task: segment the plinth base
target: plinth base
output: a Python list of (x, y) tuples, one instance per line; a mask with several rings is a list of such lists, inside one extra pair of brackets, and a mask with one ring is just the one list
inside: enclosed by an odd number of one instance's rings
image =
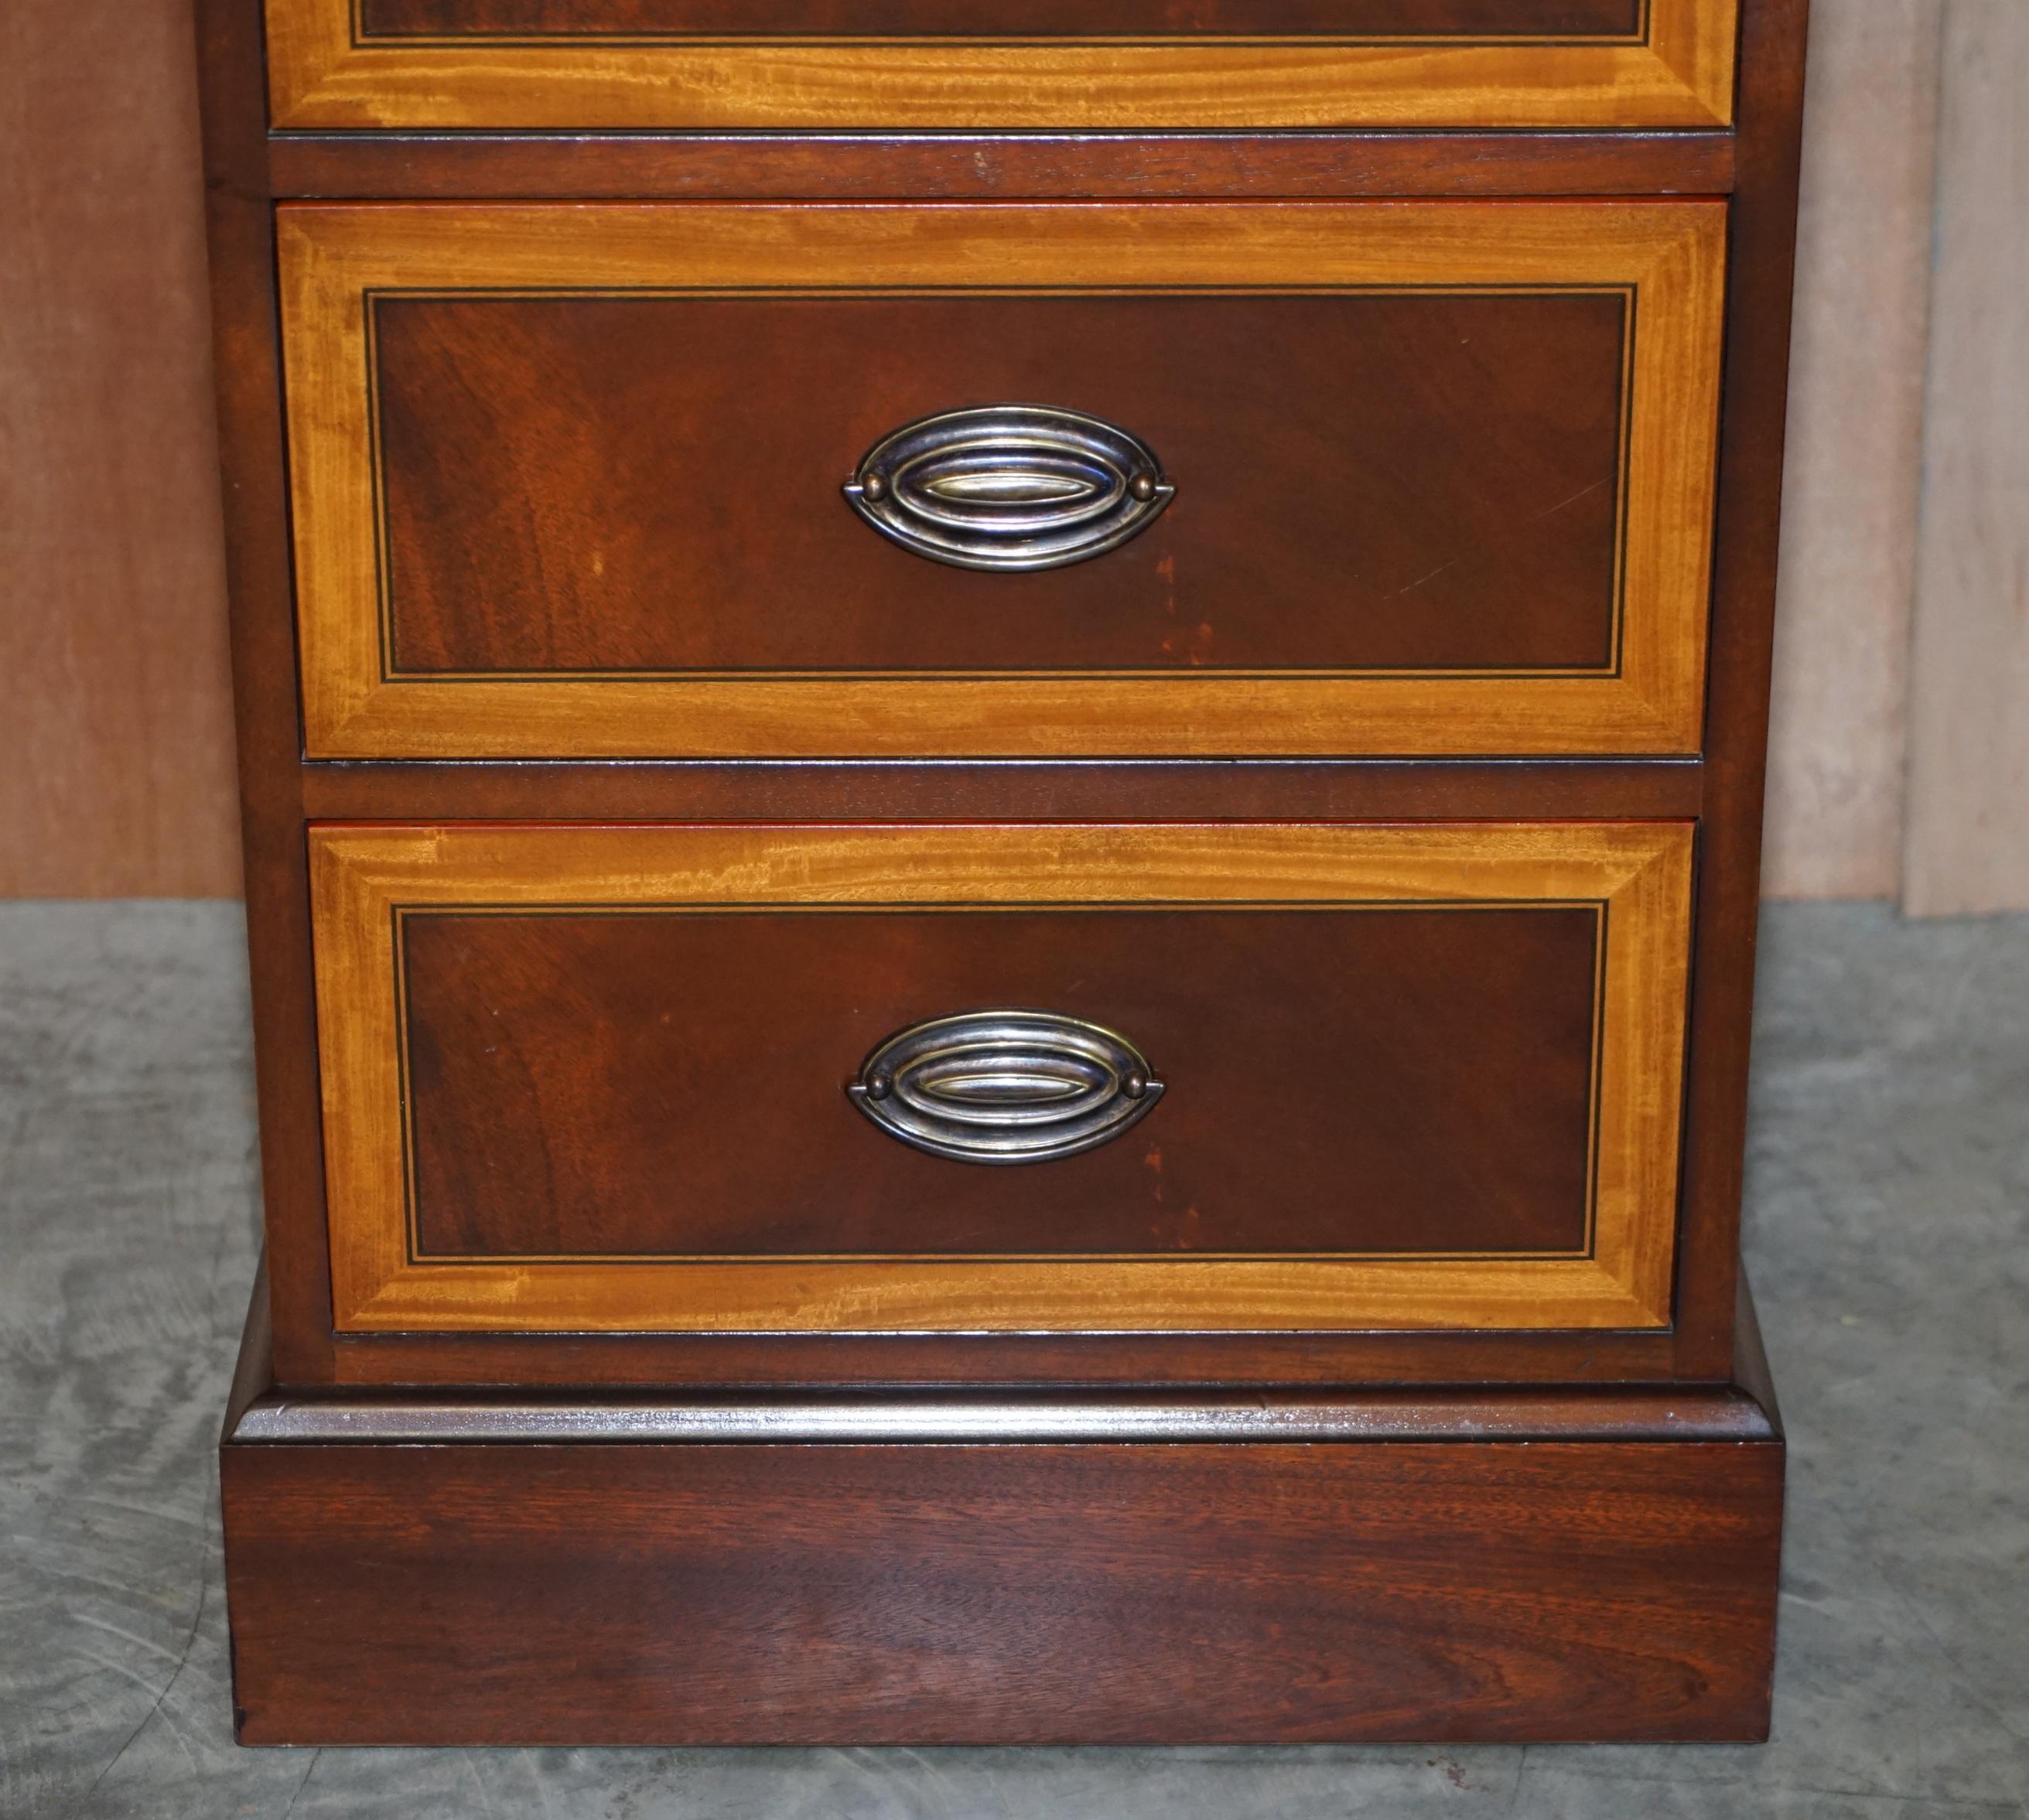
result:
[(327, 1393), (309, 1399), (262, 1390), (255, 1359), (221, 1452), (239, 1737), (247, 1744), (388, 1745), (1757, 1740), (1767, 1735), (1776, 1598), (1784, 1446), (1749, 1322), (1735, 1384), (1704, 1388), (1382, 1391), (1233, 1396), (1044, 1394), (814, 1398)]

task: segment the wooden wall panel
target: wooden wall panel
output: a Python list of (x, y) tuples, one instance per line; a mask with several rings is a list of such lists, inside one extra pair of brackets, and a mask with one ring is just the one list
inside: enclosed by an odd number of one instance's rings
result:
[(1951, 0), (1945, 32), (1938, 163), (1938, 263), (1934, 290), (1919, 587), (1914, 634), (1904, 904), (1914, 914), (1960, 914), (2029, 909), (2029, 9), (2016, 0)]
[(236, 895), (238, 858), (189, 0), (12, 0), (0, 10), (0, 896)]
[(1944, 0), (1831, 0), (1814, 8), (1812, 24), (1782, 558), (1771, 728), (1764, 890), (1776, 897), (1879, 897), (1895, 895), (1899, 877), (1910, 610), (1914, 584), (1939, 30)]

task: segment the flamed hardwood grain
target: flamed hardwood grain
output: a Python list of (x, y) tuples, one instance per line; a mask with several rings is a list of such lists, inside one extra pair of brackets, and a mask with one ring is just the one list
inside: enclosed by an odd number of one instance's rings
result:
[[(421, 1257), (881, 1253), (1582, 1252), (1587, 1241), (1597, 913), (1569, 910), (1044, 912), (406, 916), (402, 931), (416, 1243)], [(842, 1092), (864, 1055), (892, 1032), (931, 1016), (996, 1006), (1048, 1007), (1122, 1031), (1155, 1063), (1167, 1090), (1148, 1118), (1100, 1150), (1027, 1168), (973, 1167), (912, 1151), (874, 1128)]]
[[(1398, 0), (1368, 0), (1333, 14), (1315, 9), (1316, 0), (1282, 0), (1274, 9), (1193, 13), (1214, 26), (1246, 18), (1250, 37), (1164, 36), (1141, 0), (1099, 38), (1051, 37), (1052, 22), (1072, 23), (1061, 5), (1039, 11), (1036, 0), (981, 18), (1035, 20), (1027, 38), (647, 39), (562, 35), (506, 40), (456, 34), (436, 42), (354, 36), (348, 0), (266, 0), (274, 118), (283, 128), (929, 127), (1458, 126), (1622, 127), (1723, 124), (1731, 119), (1734, 0), (1647, 0), (1644, 33), (1588, 39), (1558, 35), (1578, 0), (1543, 0), (1504, 10), (1501, 38), (1389, 37), (1415, 17)], [(1346, 21), (1336, 39), (1289, 35), (1334, 17)], [(890, 0), (873, 18), (896, 24), (926, 15)], [(1452, 15), (1467, 24), (1493, 20), (1484, 0), (1471, 0)], [(1445, 10), (1426, 6), (1423, 17), (1442, 23)]]
[[(307, 736), (322, 756), (1693, 751), (1701, 711), (1725, 210), (1716, 203), (875, 208), (297, 206), (282, 210)], [(1287, 434), (1295, 458), (1270, 455), (1211, 480), (1126, 550), (1047, 578), (930, 575), (855, 522), (833, 490), (869, 440), (908, 413), (875, 410), (885, 389), (837, 378), (853, 337), (751, 306), (694, 320), (799, 375), (805, 402), (793, 414), (755, 408), (710, 467), (725, 438), (686, 443), (677, 424), (725, 421), (704, 365), (648, 352), (677, 306), (583, 302), (640, 287), (799, 294), (796, 310), (847, 310), (885, 387), (927, 410), (946, 404), (972, 367), (1003, 383), (1052, 384), (1155, 419), (1193, 473)], [(1570, 312), (1497, 327), (1501, 312), (1404, 302), (1397, 373), (1411, 357), (1433, 372), (1392, 387), (1334, 339), (1355, 376), (1336, 377), (1300, 354), (1293, 325), (1282, 391), (1341, 401), (1338, 413), (1185, 387), (1194, 350), (1215, 373), (1265, 336), (1269, 299), (1237, 300), (1171, 358), (1062, 354), (1030, 317), (1011, 335), (985, 294), (1032, 289), (1627, 290), (1635, 314), (1619, 487), (1626, 523), (1617, 668), (1599, 671), (1601, 576), (1608, 550), (1598, 525), (1614, 491), (1604, 317)], [(754, 652), (761, 672), (615, 669), (544, 677), (462, 673), (455, 680), (386, 668), (368, 298), (392, 322), (395, 369), (384, 395), (392, 655), (398, 664), (501, 656), (615, 664), (739, 660)], [(910, 338), (926, 380), (883, 346), (881, 309), (856, 310), (837, 294), (960, 297), (922, 319), (976, 350), (937, 356), (936, 335)], [(830, 662), (927, 644), (933, 661), (1006, 662), (1021, 653), (1041, 671), (845, 674)], [(1593, 669), (1218, 672), (1191, 662), (1589, 663)], [(1332, 595), (1280, 629), (1275, 615), (1252, 631), (1241, 576), (1256, 540), (1270, 602)], [(456, 306), (390, 301), (394, 294), (570, 292), (570, 306)], [(436, 404), (481, 376), (499, 381), (513, 412)], [(779, 568), (727, 572), (714, 551), (782, 542)], [(1388, 334), (1374, 299), (1350, 298), (1332, 335)], [(1334, 538), (1334, 477), (1367, 496)], [(1429, 436), (1426, 421), (1474, 420), (1474, 439)], [(743, 625), (742, 602), (765, 601), (778, 633)], [(644, 354), (610, 367), (608, 332)], [(1431, 352), (1448, 329), (1480, 354)], [(1088, 295), (1064, 304), (1090, 321), (1108, 308)], [(1524, 506), (1496, 504), (1498, 465)], [(797, 500), (778, 531), (766, 502)]]
[[(1572, 295), (795, 298), (383, 299), (373, 313), (387, 567), (388, 665), (392, 675), (714, 671), (1298, 669), (1606, 671), (1615, 658), (1626, 298), (1612, 291)], [(865, 450), (901, 424), (951, 407), (1030, 399), (1075, 406), (1129, 429), (1155, 448), (1178, 491), (1176, 504), (1122, 549), (1059, 573), (1009, 577), (933, 565), (887, 542), (846, 507), (839, 489)]]
[[(1782, 1428), (1746, 1281), (1740, 1278), (1738, 1355), (1728, 1383), (1667, 1383), (1667, 1355), (1649, 1334), (1594, 1333), (1579, 1352), (1563, 1333), (1446, 1334), (1439, 1348), (1417, 1333), (1263, 1335), (983, 1335), (836, 1339), (811, 1335), (391, 1335), (338, 1340), (336, 1382), (281, 1390), (268, 1366), (268, 1326), (258, 1288), (231, 1410), (265, 1402), (261, 1433), (313, 1440), (294, 1415), (303, 1398), (370, 1410), (369, 1427), (413, 1404), (522, 1404), (589, 1413), (574, 1431), (593, 1440), (610, 1406), (721, 1404), (754, 1413), (815, 1397), (891, 1409), (929, 1399), (963, 1403), (977, 1421), (1009, 1399), (1091, 1406), (1145, 1400), (1162, 1408), (1216, 1408), (1225, 1397), (1253, 1412), (1324, 1403), (1354, 1411), (1367, 1439), (1401, 1439), (1409, 1422), (1423, 1422), (1423, 1439), (1536, 1440), (1780, 1440)], [(918, 1440), (902, 1424), (855, 1439)], [(303, 1422), (328, 1423), (328, 1414), (306, 1412)], [(1021, 1439), (1064, 1439), (1024, 1432)]]
[[(339, 1331), (1114, 1332), (1436, 1326), (1654, 1328), (1669, 1321), (1692, 830), (1667, 824), (1361, 827), (1291, 825), (887, 827), (319, 826), (311, 836), (336, 1324)], [(625, 1262), (417, 1258), (410, 1232), (395, 914), (429, 909), (648, 911), (732, 906), (776, 915), (822, 907), (877, 917), (896, 902), (978, 914), (982, 906), (1334, 904), (1605, 903), (1608, 922), (1601, 978), (1593, 1244), (1585, 1257), (1015, 1257), (789, 1255)], [(442, 1055), (425, 1051), (417, 1104), (428, 1119)], [(605, 1040), (610, 1008), (587, 1005), (589, 1042)]]
[(1780, 1443), (1486, 1444), (1274, 1446), (229, 1446), (224, 1451), (224, 1514), (241, 1739), (253, 1744), (1102, 1743), (1355, 1739), (1749, 1739), (1766, 1734), (1781, 1499)]
[(389, 1335), (339, 1336), (333, 1344), (333, 1384), (368, 1392), (388, 1385), (516, 1384), (568, 1394), (568, 1387), (738, 1388), (768, 1394), (825, 1384), (870, 1388), (1111, 1386), (1274, 1386), (1680, 1384), (1671, 1333), (1536, 1331), (1339, 1333), (1311, 1330), (1285, 1333), (1122, 1335)]

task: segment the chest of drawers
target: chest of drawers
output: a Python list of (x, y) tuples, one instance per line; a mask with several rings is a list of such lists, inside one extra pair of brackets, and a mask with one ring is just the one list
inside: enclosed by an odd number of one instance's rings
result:
[(200, 12), (266, 1197), (267, 1253), (221, 1455), (238, 1704), (245, 1740), (313, 1744), (1753, 1737), (1767, 1725), (1783, 1447), (1736, 1260), (1803, 34), (1801, 0), (1132, 0), (1107, 16), (1046, 0), (203, 0)]

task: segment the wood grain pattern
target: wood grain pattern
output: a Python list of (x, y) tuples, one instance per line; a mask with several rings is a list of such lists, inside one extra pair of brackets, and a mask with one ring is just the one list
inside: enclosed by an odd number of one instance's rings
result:
[[(974, 1396), (1023, 1387), (1038, 1393), (1074, 1385), (1115, 1396), (1156, 1388), (1171, 1393), (1215, 1385), (1246, 1386), (1252, 1395), (1277, 1387), (1415, 1384), (1448, 1396), (1470, 1386), (1591, 1387), (1675, 1384), (1688, 1396), (1704, 1396), (1716, 1382), (1708, 1366), (1682, 1364), (1681, 1316), (1704, 1286), (1679, 1282), (1678, 1332), (1429, 1331), (1121, 1334), (827, 1335), (417, 1334), (338, 1336), (332, 1343), (334, 1394), (377, 1398), (402, 1386), (517, 1385), (538, 1396), (685, 1396), (733, 1388), (734, 1396), (791, 1396), (819, 1385), (907, 1396), (937, 1386)], [(1755, 1324), (1744, 1281), (1736, 1275), (1735, 1345), (1751, 1347)]]
[[(1888, 418), (1910, 407), (1899, 389), (1892, 410), (1839, 403), (1858, 376), (1874, 397), (1894, 371), (1868, 350), (1908, 317), (1912, 281), (1927, 274), (1928, 239), (1912, 233), (1896, 196), (1915, 198), (1929, 154), (1923, 120), (1909, 110), (1930, 54), (1901, 30), (1927, 0), (1853, 0), (1820, 8), (1813, 26), (1816, 213), (1807, 205), (1798, 347), (1804, 399), (1793, 431), (1793, 486), (1770, 785), (1768, 890), (1782, 896), (1890, 893), (1901, 875), (1902, 770), (1893, 752), (1907, 704), (1891, 627), (1856, 629), (1856, 600), (1886, 601), (1885, 571), (1865, 556), (1894, 515), (1913, 524), (1913, 494), (1894, 501), (1888, 473), (1917, 458), (1888, 434)], [(1318, 185), (1537, 193), (1730, 189), (1732, 142), (1723, 134), (1379, 135), (1090, 138), (738, 139), (285, 136), (234, 180), (330, 195), (650, 195), (659, 184), (716, 185), (720, 194), (808, 195), (822, 173), (868, 196), (1000, 184), (1003, 194), (1118, 193), (1126, 186), (1245, 185), (1253, 194), (1286, 195)], [(5, 891), (228, 895), (238, 889), (228, 715), (180, 684), (145, 739), (125, 710), (121, 676), (158, 634), (165, 647), (147, 661), (158, 682), (217, 629), (197, 608), (187, 632), (166, 606), (103, 639), (15, 614), (6, 629), (61, 666), (62, 689), (39, 688), (9, 724), (15, 741), (34, 737), (37, 764), (7, 768)], [(98, 3), (67, 9), (9, 9), (6, 86), (23, 106), (121, 107), (120, 128), (94, 136), (112, 154), (147, 154), (122, 197), (155, 199), (113, 239), (155, 287), (180, 257), (141, 249), (182, 232), (183, 139), (154, 127), (184, 83), (180, 7)], [(46, 264), (14, 263), (23, 278), (91, 287), (71, 322), (127, 321), (121, 291), (65, 198), (80, 184), (102, 205), (113, 195), (75, 161), (28, 158), (9, 170), (23, 221), (68, 221)], [(117, 545), (59, 529), (61, 513), (42, 524), (24, 510), (10, 530), (51, 553), (55, 589), (113, 556)], [(191, 342), (182, 339), (120, 389), (120, 423), (138, 432), (152, 387), (197, 382)], [(185, 439), (168, 429), (147, 437), (147, 473), (164, 486), (191, 484), (157, 452)], [(202, 530), (195, 507), (147, 543), (158, 553)], [(14, 503), (25, 506), (42, 484), (32, 461), (9, 473)], [(91, 369), (106, 372), (110, 332), (94, 333)], [(25, 410), (39, 382), (34, 373), (10, 395)], [(83, 481), (65, 494), (84, 504), (107, 495)], [(56, 143), (20, 116), (23, 144)], [(87, 744), (73, 769), (58, 757), (72, 739)], [(1849, 512), (1844, 502), (1856, 486), (1871, 504)], [(87, 418), (66, 406), (61, 423), (81, 429)], [(106, 705), (103, 717), (87, 718), (80, 699)], [(39, 669), (13, 666), (24, 691)], [(117, 447), (95, 434), (95, 461)]]
[(499, 199), (1039, 199), (1525, 196), (1718, 195), (1733, 189), (1733, 135), (1720, 131), (1439, 133), (1400, 131), (1356, 132), (1095, 133), (517, 134), (471, 132), (424, 136), (332, 133), (276, 135), (269, 148), (270, 185), (277, 198)]
[(1736, 9), (1734, 0), (1649, 0), (1646, 41), (1343, 41), (1196, 39), (974, 42), (951, 38), (868, 43), (819, 38), (767, 40), (355, 42), (347, 0), (267, 0), (273, 117), (281, 128), (932, 128), (1404, 126), (1707, 126), (1730, 120)]
[[(1196, 172), (1267, 193), (1463, 186), (1601, 186), (1727, 187), (1707, 134), (1678, 166), (1679, 139), (1632, 136), (1610, 158), (1593, 135), (1363, 135), (1340, 151), (1315, 135), (1109, 141), (1085, 160), (1063, 136), (1033, 148), (962, 139), (836, 142), (472, 137), (269, 142), (262, 101), (258, 0), (204, 0), (214, 215), (220, 250), (220, 379), (228, 430), (249, 830), (258, 837), (251, 878), (278, 1357), (290, 1382), (900, 1383), (1506, 1381), (1708, 1380), (1724, 1370), (1731, 1310), (1760, 773), (1758, 747), (1779, 461), (1794, 122), (1802, 46), (1801, 0), (1749, 0), (1734, 257), (1735, 271), (1714, 619), (1712, 740), (1707, 764), (1186, 765), (994, 764), (298, 765), (276, 375), (272, 364), (269, 186), (305, 179), (342, 198), (404, 182), (453, 195), (517, 196), (546, 169), (562, 195), (633, 196), (690, 171), (727, 195), (748, 183), (797, 189), (821, 168), (864, 190), (888, 161), (900, 179), (929, 166), (945, 193), (1004, 194), (1081, 180), (1122, 186), (1143, 165), (1173, 193)], [(1702, 816), (1693, 1072), (1689, 1084), (1682, 1247), (1675, 1326), (1649, 1330), (992, 1336), (331, 1334), (301, 812), (313, 800), (319, 814), (424, 821), (467, 817), (969, 817), (1385, 816)]]
[[(1310, 1327), (1655, 1328), (1669, 1321), (1692, 833), (1682, 824), (1560, 825), (884, 828), (317, 827), (310, 836), (336, 1328), (339, 1330), (703, 1331), (1153, 1330)], [(405, 1199), (401, 1052), (391, 917), (395, 906), (777, 905), (1343, 902), (1605, 901), (1610, 921), (1603, 972), (1593, 1255), (1519, 1262), (1452, 1258), (977, 1262), (911, 1258), (657, 1262), (412, 1262)]]
[(1731, 220), (1735, 280), (1729, 308), (1707, 733), (1707, 805), (1700, 829), (1696, 960), (1675, 1346), (1678, 1369), (1689, 1377), (1717, 1376), (1733, 1359), (1768, 725), (1801, 132), (1801, 107), (1809, 0), (1760, 0), (1744, 14), (1739, 188)]
[[(1611, 673), (1619, 644), (1624, 373), (1633, 322), (1624, 291), (1545, 293), (791, 296), (378, 297), (371, 312), (381, 509), (383, 675), (391, 684), (828, 673), (839, 677), (1319, 672), (1534, 676)], [(900, 425), (951, 407), (1001, 398), (1070, 404), (1142, 437), (1178, 488), (1177, 505), (1104, 559), (1013, 578), (925, 562), (870, 530), (839, 491), (862, 453)]]
[(273, 211), (264, 194), (267, 136), (258, 10), (253, 0), (198, 0), (206, 213), (213, 280), (213, 326), (242, 817), (268, 1277), (273, 1314), (275, 1365), (285, 1382), (328, 1377), (333, 1369), (302, 800), (277, 307), (274, 293)]
[(407, 821), (814, 821), (1031, 820), (1104, 821), (1694, 820), (1703, 808), (1704, 772), (1697, 761), (1678, 759), (1520, 765), (1511, 762), (1287, 761), (1269, 765), (1168, 760), (996, 763), (763, 761), (550, 763), (540, 767), (477, 762), (310, 766), (302, 780), (305, 812), (314, 819)]
[[(1720, 531), (1712, 765), (297, 765), (276, 382), (269, 355), (266, 186), (306, 176), (341, 197), (404, 182), (516, 197), (542, 167), (567, 195), (632, 195), (681, 165), (732, 195), (748, 183), (799, 186), (837, 144), (717, 139), (698, 152), (685, 140), (463, 139), (266, 142), (260, 102), (255, 4), (208, 0), (207, 58), (217, 142), (211, 187), (221, 247), (220, 375), (231, 435), (250, 832), (259, 832), (254, 927), (280, 1347), (291, 1381), (1024, 1381), (1463, 1380), (1708, 1377), (1717, 1328), (1713, 1264), (1734, 1243), (1729, 1129), (1745, 1050), (1732, 1021), (1751, 976), (1753, 880), (1709, 862), (1697, 948), (1698, 1069), (1690, 1098), (1685, 1259), (1675, 1329), (1642, 1333), (1426, 1333), (1121, 1336), (465, 1335), (330, 1335), (299, 813), (383, 818), (752, 816), (1115, 815), (1114, 784), (1129, 815), (1692, 816), (1712, 809), (1701, 846), (1734, 857), (1753, 843), (1754, 661), (1773, 527), (1768, 481), (1779, 450), (1785, 129), (1801, 46), (1801, 5), (1753, 0), (1741, 196), (1726, 521)], [(947, 138), (927, 151), (947, 188), (1093, 181), (1129, 183), (1140, 157), (1173, 187), (1197, 170), (1255, 187), (1411, 185), (1532, 183), (1649, 187), (1627, 158), (1601, 158), (1586, 135), (1478, 135), (1450, 139), (1368, 135), (1338, 158), (1313, 135), (1285, 163), (1279, 138), (1144, 141), (1080, 161), (1064, 139), (1035, 148)], [(916, 154), (910, 141), (859, 140), (840, 180), (863, 185)], [(1724, 139), (1696, 135), (1685, 184), (1718, 191), (1712, 146)], [(1627, 146), (1664, 172), (1682, 141), (1635, 136)], [(1529, 161), (1501, 165), (1519, 143)]]
[(1450, 1441), (1298, 1445), (228, 1445), (222, 1457), (228, 1580), (241, 1741), (263, 1744), (1017, 1744), (1370, 1740), (1756, 1739), (1767, 1733), (1784, 1455), (1779, 1441), (1487, 1444), (1462, 1425)]
[[(1722, 204), (1685, 202), (992, 207), (287, 207), (280, 214), (307, 736), (316, 756), (1228, 753), (1694, 751), (1701, 725), (1725, 222)], [(1626, 493), (1626, 632), (1619, 675), (1439, 677), (1364, 674), (1033, 675), (979, 679), (606, 676), (553, 683), (385, 680), (382, 666), (365, 305), (369, 291), (593, 291), (677, 284), (700, 291), (1118, 289), (1626, 285), (1637, 298)]]
[[(224, 1425), (223, 1442), (671, 1440), (943, 1441), (1449, 1440), (1462, 1431), (1498, 1441), (1781, 1441), (1785, 1433), (1746, 1278), (1738, 1280), (1735, 1357), (1726, 1381), (1693, 1384), (1605, 1377), (1594, 1383), (1503, 1380), (1500, 1368), (1427, 1380), (1412, 1371), (1349, 1388), (1318, 1371), (1233, 1390), (1209, 1387), (1204, 1379), (1166, 1386), (1135, 1382), (1130, 1372), (1083, 1382), (1070, 1370), (1047, 1384), (829, 1383), (814, 1373), (795, 1382), (732, 1377), (701, 1384), (678, 1378), (640, 1384), (508, 1372), (482, 1383), (368, 1381), (283, 1388), (275, 1381), (265, 1269), (255, 1284)], [(1085, 1340), (1089, 1357), (1118, 1367), (1133, 1345), (1104, 1337)], [(1315, 1366), (1330, 1342), (1282, 1337), (1285, 1350)], [(573, 1350), (568, 1339), (512, 1341), (539, 1360)], [(780, 1336), (737, 1343), (768, 1357), (810, 1342)], [(1481, 1336), (1509, 1349), (1557, 1341), (1559, 1336)], [(836, 1356), (843, 1344), (864, 1353), (894, 1342), (819, 1340)], [(606, 1338), (606, 1347), (670, 1348), (672, 1341)], [(447, 1343), (424, 1336), (407, 1342), (415, 1359)], [(946, 1342), (930, 1341), (947, 1357), (963, 1357)], [(387, 1342), (365, 1342), (384, 1359)], [(341, 1341), (341, 1357), (362, 1344)]]
[[(356, 40), (436, 41), (786, 37), (1081, 38), (1092, 36), (1096, 16), (1084, 0), (973, 0), (958, 8), (944, 0), (355, 0)], [(1296, 35), (1375, 39), (1641, 39), (1645, 28), (1641, 0), (1124, 0), (1105, 14), (1106, 36), (1272, 37)]]
[[(1578, 1255), (1588, 1244), (1599, 910), (1567, 907), (917, 910), (844, 911), (399, 912), (414, 1255), (421, 1259), (834, 1255)], [(1046, 1008), (1122, 1032), (1169, 1086), (1149, 1118), (1095, 1151), (1031, 1168), (968, 1167), (916, 1151), (877, 1130), (841, 1090), (878, 1042), (929, 1017), (995, 1006)]]
[(1911, 736), (1903, 898), (1915, 915), (1986, 914), (2029, 908), (2029, 126), (2022, 102), (2029, 77), (2029, 9), (1956, 2), (1946, 12), (1938, 168), (1938, 265), (1932, 302), (1923, 512), (1912, 660)]
[(234, 896), (240, 888), (232, 782), (229, 670), (224, 633), (197, 138), (186, 4), (176, 0), (82, 0), (82, 4), (0, 8), (0, 896)]
[(1373, 1383), (1544, 1384), (1704, 1381), (1678, 1366), (1684, 1351), (1675, 1329), (1296, 1329), (1239, 1333), (589, 1333), (482, 1332), (329, 1334), (328, 1369), (300, 1382), (359, 1387), (513, 1383), (561, 1391), (573, 1387), (855, 1385), (866, 1387), (1110, 1385), (1332, 1385)]

